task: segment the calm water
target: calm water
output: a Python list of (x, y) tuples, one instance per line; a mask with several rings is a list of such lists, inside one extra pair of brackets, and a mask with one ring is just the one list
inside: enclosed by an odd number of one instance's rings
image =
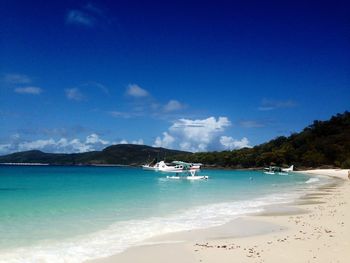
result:
[(182, 230), (212, 226), (225, 223), (242, 214), (261, 211), (264, 205), (282, 202), (296, 198), (301, 192), (297, 189), (314, 187), (331, 179), (325, 178), (311, 178), (298, 174), (285, 176), (267, 175), (260, 172), (246, 171), (205, 170), (200, 173), (211, 177), (206, 181), (182, 181), (166, 179), (166, 174), (143, 170), (136, 168), (102, 167), (18, 167), (0, 166), (0, 262), (59, 262), (80, 262), (84, 260), (113, 254), (152, 236)]

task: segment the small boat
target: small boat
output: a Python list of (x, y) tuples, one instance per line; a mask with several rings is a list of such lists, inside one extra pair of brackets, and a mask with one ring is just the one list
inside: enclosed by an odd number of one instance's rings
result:
[(158, 164), (157, 159), (154, 159), (153, 161), (147, 164), (143, 165), (142, 166), (143, 169), (145, 170), (149, 170), (154, 171), (158, 170), (159, 162)]

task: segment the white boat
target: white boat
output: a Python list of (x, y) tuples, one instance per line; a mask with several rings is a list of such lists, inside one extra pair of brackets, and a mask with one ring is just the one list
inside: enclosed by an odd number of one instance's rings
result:
[[(168, 179), (185, 180), (205, 180), (209, 179), (209, 176), (201, 175), (196, 175), (196, 170), (185, 170), (181, 172), (177, 172), (175, 176), (169, 176), (165, 177)], [(184, 174), (185, 175), (180, 175), (180, 174)]]
[(142, 165), (142, 168), (145, 170), (150, 170), (154, 171), (158, 168), (155, 167), (155, 165), (145, 164), (147, 165)]
[(147, 164), (143, 165), (142, 166), (143, 169), (146, 170), (150, 170), (154, 171), (158, 170), (158, 166), (159, 162), (158, 164), (157, 159), (154, 159), (153, 161)]

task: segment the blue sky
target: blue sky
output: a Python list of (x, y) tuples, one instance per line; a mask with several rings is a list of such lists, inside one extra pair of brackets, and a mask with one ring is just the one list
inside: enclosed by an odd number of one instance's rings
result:
[(76, 1), (5, 1), (1, 5), (0, 17), (1, 27), (0, 56), (0, 154), (33, 149), (38, 149), (49, 152), (80, 152), (101, 149), (111, 144), (124, 143), (136, 143), (194, 151), (233, 149), (259, 144), (278, 136), (297, 132), (317, 119), (327, 119), (334, 114), (350, 110), (350, 52), (349, 17), (350, 5), (345, 1), (174, 1)]

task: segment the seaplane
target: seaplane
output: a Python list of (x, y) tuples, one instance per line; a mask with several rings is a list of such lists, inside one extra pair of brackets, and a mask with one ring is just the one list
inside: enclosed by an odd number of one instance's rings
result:
[(294, 165), (292, 165), (288, 168), (284, 168), (280, 169), (283, 171), (281, 172), (288, 172), (286, 173), (291, 172), (294, 170)]
[(184, 170), (184, 165), (186, 165), (186, 170), (198, 170), (200, 169), (202, 164), (200, 163), (187, 163), (180, 161), (174, 161), (170, 163), (165, 163), (164, 161), (156, 162), (155, 160), (148, 164), (142, 165), (143, 170), (150, 170), (164, 172), (180, 172)]
[(265, 174), (274, 175), (276, 174), (281, 175), (288, 175), (288, 173), (293, 171), (294, 169), (294, 165), (292, 165), (288, 168), (283, 168), (276, 166), (271, 166), (267, 168), (264, 168), (264, 172)]
[(183, 179), (188, 180), (205, 180), (209, 179), (209, 177), (205, 175), (198, 175), (196, 174), (198, 170), (199, 169), (193, 169), (191, 163), (187, 163), (179, 161), (174, 161), (173, 163), (177, 165), (182, 167), (182, 170), (178, 171), (169, 171), (167, 172), (175, 173), (175, 175), (165, 177), (168, 179), (174, 179), (179, 180)]

